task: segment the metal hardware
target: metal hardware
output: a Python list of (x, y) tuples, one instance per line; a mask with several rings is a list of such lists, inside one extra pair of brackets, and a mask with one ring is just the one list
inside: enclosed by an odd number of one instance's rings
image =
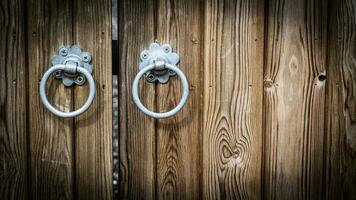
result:
[[(172, 48), (169, 44), (165, 44), (161, 46), (157, 43), (152, 43), (149, 48), (149, 50), (145, 50), (141, 52), (141, 63), (139, 68), (140, 70), (134, 79), (132, 87), (132, 94), (134, 102), (141, 111), (150, 116), (157, 119), (167, 118), (172, 116), (176, 114), (185, 104), (188, 98), (189, 94), (189, 85), (187, 80), (184, 74), (176, 65), (179, 61), (179, 55), (172, 52)], [(170, 111), (163, 113), (156, 113), (149, 110), (143, 105), (139, 98), (138, 91), (138, 85), (140, 78), (144, 75), (146, 75), (146, 80), (149, 82), (154, 83), (152, 82), (167, 83), (169, 80), (170, 76), (178, 75), (182, 83), (183, 91), (182, 98), (176, 107)]]
[[(95, 94), (95, 83), (93, 78), (91, 74), (92, 72), (92, 65), (88, 63), (90, 63), (91, 59), (91, 55), (87, 52), (82, 52), (82, 51), (79, 45), (74, 45), (70, 47), (62, 47), (59, 51), (59, 55), (56, 55), (52, 60), (52, 64), (53, 66), (48, 69), (43, 76), (40, 83), (40, 91), (39, 91), (41, 100), (45, 107), (51, 112), (57, 116), (66, 118), (67, 117), (74, 117), (79, 115), (86, 111), (90, 106), (93, 101)], [(64, 86), (70, 86), (74, 83), (78, 85), (83, 85), (87, 80), (89, 84), (89, 95), (87, 100), (81, 108), (72, 112), (62, 112), (58, 110), (50, 104), (47, 98), (46, 93), (46, 83), (50, 76), (53, 76), (57, 79), (62, 79)]]
[(160, 45), (157, 43), (151, 43), (149, 49), (147, 50), (143, 50), (140, 55), (141, 61), (139, 68), (141, 70), (150, 65), (151, 64), (156, 64), (156, 68), (147, 72), (146, 75), (146, 80), (149, 82), (153, 83), (157, 81), (160, 83), (166, 83), (168, 82), (170, 77), (176, 75), (176, 74), (173, 70), (169, 70), (165, 68), (164, 63), (167, 63), (177, 67), (176, 65), (179, 63), (179, 56), (178, 54), (173, 52), (170, 44), (166, 44)]
[[(74, 45), (70, 47), (63, 47), (59, 49), (59, 55), (54, 56), (52, 59), (52, 66), (61, 64), (65, 65), (70, 64), (74, 64), (78, 67), (84, 68), (86, 70), (90, 73), (92, 73), (92, 65), (90, 64), (91, 58), (91, 57), (90, 53), (86, 52), (82, 52), (81, 47), (78, 45)], [(54, 72), (54, 77), (57, 79), (62, 79), (65, 86), (70, 86), (74, 83), (78, 85), (82, 85), (85, 83), (86, 79), (82, 74), (72, 73), (74, 72), (67, 72), (62, 70), (58, 70)]]

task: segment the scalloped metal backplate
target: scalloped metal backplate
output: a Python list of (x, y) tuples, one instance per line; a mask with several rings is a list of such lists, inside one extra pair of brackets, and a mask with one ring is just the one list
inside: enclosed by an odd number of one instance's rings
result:
[[(78, 45), (74, 45), (70, 47), (61, 47), (58, 52), (58, 55), (55, 55), (52, 59), (52, 66), (59, 64), (74, 64), (85, 69), (90, 73), (92, 73), (92, 65), (90, 64), (91, 58), (91, 54), (87, 52), (83, 52), (80, 46)], [(66, 86), (70, 86), (74, 84), (74, 83), (78, 85), (82, 85), (85, 83), (86, 79), (84, 75), (80, 74), (68, 74), (61, 70), (54, 72), (53, 76), (57, 79), (61, 79), (62, 80), (64, 85)]]
[[(141, 62), (139, 68), (141, 70), (151, 64), (158, 60), (163, 60), (168, 63), (175, 66), (176, 68), (179, 61), (179, 55), (176, 53), (174, 53), (170, 44), (163, 44), (161, 45), (157, 43), (151, 43), (149, 47), (149, 49), (143, 50), (140, 55)], [(161, 69), (163, 70), (152, 70), (146, 73), (146, 80), (149, 82), (153, 83), (157, 81), (163, 84), (168, 82), (170, 77), (175, 75), (177, 74), (173, 71), (165, 69)]]

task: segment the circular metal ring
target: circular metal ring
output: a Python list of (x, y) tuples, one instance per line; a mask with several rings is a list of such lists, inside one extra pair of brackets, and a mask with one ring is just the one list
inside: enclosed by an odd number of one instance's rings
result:
[(87, 100), (82, 107), (77, 110), (70, 112), (61, 112), (51, 105), (47, 98), (46, 93), (46, 83), (48, 79), (55, 71), (60, 70), (65, 70), (67, 66), (60, 64), (52, 67), (47, 70), (43, 76), (40, 83), (40, 98), (45, 107), (56, 116), (64, 118), (74, 117), (79, 115), (86, 111), (90, 106), (93, 101), (95, 94), (95, 83), (93, 78), (91, 74), (85, 69), (81, 67), (77, 67), (76, 71), (84, 75), (89, 83), (89, 95)]
[(173, 71), (176, 72), (182, 83), (183, 88), (183, 92), (182, 97), (180, 101), (176, 107), (170, 111), (162, 113), (156, 113), (149, 110), (143, 105), (139, 98), (138, 91), (138, 84), (141, 77), (147, 72), (151, 70), (155, 69), (156, 66), (153, 64), (149, 65), (141, 70), (139, 72), (136, 76), (133, 82), (132, 87), (132, 93), (133, 99), (138, 108), (143, 112), (148, 115), (154, 118), (159, 119), (166, 118), (170, 117), (174, 115), (183, 107), (187, 100), (189, 95), (189, 85), (187, 80), (184, 74), (179, 68), (167, 63), (165, 63), (165, 68)]

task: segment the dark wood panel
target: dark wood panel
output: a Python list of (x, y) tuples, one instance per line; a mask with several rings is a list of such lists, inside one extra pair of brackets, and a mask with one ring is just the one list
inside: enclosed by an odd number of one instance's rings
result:
[(1, 26), (0, 33), (0, 199), (27, 199), (28, 195), (27, 182), (28, 178), (27, 169), (27, 130), (27, 100), (26, 96), (27, 84), (26, 80), (27, 74), (25, 55), (25, 37), (24, 10), (24, 1), (20, 0), (6, 0), (0, 2), (0, 22)]
[(325, 177), (325, 199), (356, 199), (356, 103), (356, 15), (356, 0), (340, 0), (338, 1), (331, 1), (329, 17), (329, 35), (327, 69), (327, 81), (326, 122), (326, 157), (325, 161), (326, 165)]
[[(203, 58), (203, 25), (204, 21), (203, 10), (203, 1), (195, 0), (175, 0), (171, 1), (159, 0), (156, 2), (157, 8), (157, 33), (156, 38), (161, 44), (168, 43), (172, 46), (173, 50), (180, 55), (180, 62), (178, 66), (184, 73), (187, 77), (190, 86), (189, 91), (189, 98), (182, 110), (172, 117), (167, 119), (158, 120), (156, 125), (157, 133), (156, 137), (157, 155), (157, 182), (156, 189), (158, 199), (198, 199), (201, 193), (200, 177), (202, 168), (200, 155), (202, 135), (202, 98), (201, 94), (203, 90)], [(166, 112), (175, 107), (181, 99), (181, 84), (178, 76), (170, 79), (169, 84), (156, 84), (156, 102), (157, 112)]]
[(324, 137), (325, 133), (324, 124), (324, 114), (326, 62), (327, 2), (321, 0), (305, 1), (283, 0), (269, 0), (266, 52), (266, 63), (264, 75), (264, 122), (265, 133), (264, 184), (265, 198), (270, 199), (320, 199), (322, 195)]
[(204, 46), (204, 88), (201, 92), (204, 98), (204, 112), (202, 153), (203, 159), (203, 185), (203, 199), (259, 199), (261, 195), (261, 179), (262, 119), (263, 64), (264, 24), (264, 2), (260, 0), (240, 1), (226, 0), (222, 1), (210, 0), (205, 2), (205, 24), (204, 31), (205, 35)]
[[(113, 188), (112, 183), (113, 164), (112, 161), (112, 83), (112, 77), (111, 26), (111, 0), (78, 0), (73, 2), (74, 43), (80, 44), (82, 48), (92, 54), (93, 75), (96, 86), (96, 93), (95, 98), (89, 110), (75, 119), (75, 133), (76, 191), (76, 199), (112, 199)], [(89, 89), (87, 83), (85, 87), (75, 87), (74, 93), (75, 107), (77, 109), (83, 105), (87, 98)]]
[[(155, 121), (138, 110), (132, 101), (131, 84), (139, 69), (138, 68), (140, 61), (140, 52), (144, 49), (148, 47), (150, 43), (154, 41), (154, 30), (155, 26), (154, 19), (154, 13), (157, 11), (153, 0), (145, 1), (134, 0), (130, 1), (119, 1), (119, 69), (119, 85), (120, 95), (119, 99), (120, 127), (120, 198), (125, 199), (155, 199), (156, 169), (156, 140)], [(142, 80), (140, 85), (139, 92), (142, 102), (149, 108), (154, 109), (155, 93), (154, 85)]]
[[(31, 191), (33, 199), (72, 199), (74, 192), (74, 142), (73, 119), (64, 119), (55, 116), (46, 109), (42, 104), (39, 97), (39, 82), (45, 72), (51, 65), (51, 58), (58, 53), (58, 49), (62, 46), (68, 46), (72, 44), (72, 2), (68, 0), (49, 1), (43, 0), (29, 0), (27, 3), (28, 52), (29, 82), (29, 101), (28, 105), (29, 113), (29, 134), (31, 165)], [(67, 112), (73, 110), (72, 92), (72, 88), (67, 88), (58, 80), (50, 79), (47, 83), (47, 95), (51, 103), (60, 110)]]

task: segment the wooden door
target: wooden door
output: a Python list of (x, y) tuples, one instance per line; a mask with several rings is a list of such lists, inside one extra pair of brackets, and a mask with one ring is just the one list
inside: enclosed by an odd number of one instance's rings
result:
[[(5, 0), (0, 3), (1, 29), (0, 42), (1, 46), (0, 57), (0, 114), (0, 199), (112, 199), (112, 111), (111, 34), (111, 0), (98, 1), (72, 0), (51, 1), (41, 0)], [(58, 49), (62, 46), (69, 46), (77, 43), (85, 50), (92, 54), (93, 74), (96, 86), (96, 95), (93, 103), (88, 111), (79, 117), (66, 119), (56, 117), (43, 106), (39, 97), (39, 83), (43, 74), (51, 65), (51, 58), (58, 53)], [(53, 105), (66, 112), (79, 108), (87, 98), (88, 92), (88, 86), (78, 87), (64, 87), (61, 81), (51, 79), (47, 84), (47, 95)]]
[[(120, 194), (123, 199), (332, 199), (338, 197), (344, 199), (355, 199), (356, 157), (355, 107), (356, 103), (355, 32), (355, 16), (356, 2), (352, 0), (326, 1), (322, 0), (299, 1), (291, 0), (221, 0), (154, 0), (140, 1), (123, 0), (119, 2), (120, 120)], [(174, 117), (158, 121), (145, 115), (137, 109), (131, 98), (131, 83), (138, 70), (140, 52), (153, 42), (170, 43), (180, 56), (179, 68), (188, 76), (190, 97), (185, 107)], [(148, 108), (157, 112), (163, 112), (173, 108), (179, 101), (181, 93), (179, 78), (174, 78), (167, 84), (152, 84), (142, 80), (140, 87), (141, 99)]]
[[(112, 55), (111, 0), (1, 0), (0, 5), (0, 199), (113, 199), (112, 139), (113, 113), (119, 113), (120, 153), (119, 199), (356, 199), (356, 194), (356, 14), (356, 0), (350, 0), (161, 0), (119, 0), (118, 53), (113, 56), (119, 60), (118, 66), (114, 65)], [(189, 82), (189, 98), (183, 109), (176, 115), (167, 119), (156, 120), (143, 114), (134, 104), (131, 95), (131, 84), (139, 69), (140, 52), (153, 42), (169, 43), (180, 56), (179, 68), (185, 73)], [(97, 92), (93, 103), (88, 111), (80, 117), (65, 119), (54, 116), (42, 104), (39, 97), (39, 83), (43, 74), (51, 65), (50, 61), (61, 46), (68, 46), (77, 44), (92, 54), (93, 74)], [(149, 109), (158, 112), (168, 111), (178, 103), (182, 91), (178, 77), (174, 77), (166, 84), (152, 84), (142, 79), (139, 86), (140, 98)], [(75, 110), (81, 106), (87, 97), (88, 86), (64, 87), (60, 81), (51, 79), (47, 84), (48, 95), (52, 104), (63, 111)], [(112, 109), (112, 68), (119, 71), (119, 111)]]

